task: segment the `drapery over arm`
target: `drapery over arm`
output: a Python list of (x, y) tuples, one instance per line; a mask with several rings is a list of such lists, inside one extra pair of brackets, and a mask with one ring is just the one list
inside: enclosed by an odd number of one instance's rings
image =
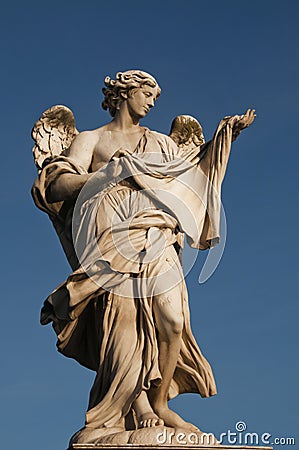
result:
[(221, 187), (226, 171), (231, 149), (231, 145), (234, 138), (234, 126), (239, 120), (241, 116), (225, 117), (219, 124), (212, 140), (202, 146), (199, 155), (199, 169), (205, 174), (209, 181), (208, 186), (207, 205), (205, 218), (201, 238), (201, 246), (206, 248), (214, 246), (219, 242), (220, 236), (220, 222), (221, 200)]
[(74, 205), (74, 201), (65, 201), (50, 203), (47, 200), (47, 191), (50, 187), (61, 175), (67, 173), (80, 175), (85, 174), (88, 172), (69, 158), (61, 156), (54, 159), (42, 169), (35, 181), (31, 191), (33, 199), (37, 207), (48, 214), (51, 220), (62, 245), (63, 249), (72, 268), (75, 269), (78, 264), (78, 260), (73, 247), (71, 230), (72, 224), (72, 214)]

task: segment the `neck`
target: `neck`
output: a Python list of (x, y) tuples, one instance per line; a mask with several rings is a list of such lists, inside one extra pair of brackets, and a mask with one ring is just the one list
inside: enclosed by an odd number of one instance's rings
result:
[(139, 128), (139, 118), (135, 117), (132, 117), (127, 108), (126, 102), (124, 102), (120, 105), (120, 109), (116, 111), (115, 117), (114, 118), (111, 123), (113, 127), (115, 130), (124, 131), (133, 131)]

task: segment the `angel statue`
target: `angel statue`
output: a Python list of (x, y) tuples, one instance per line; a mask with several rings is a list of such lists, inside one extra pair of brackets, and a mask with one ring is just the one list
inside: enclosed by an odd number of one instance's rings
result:
[(201, 431), (168, 407), (168, 400), (182, 393), (199, 393), (203, 398), (216, 395), (216, 387), (211, 367), (201, 352), (191, 331), (187, 292), (181, 261), (184, 238), (191, 247), (203, 250), (211, 248), (219, 242), (220, 193), (232, 142), (254, 120), (255, 112), (251, 108), (244, 114), (224, 118), (219, 124), (213, 138), (205, 143), (201, 127), (197, 120), (189, 116), (179, 116), (174, 119), (169, 136), (141, 126), (140, 122), (154, 106), (161, 92), (158, 82), (149, 74), (139, 70), (117, 72), (115, 79), (106, 76), (102, 106), (112, 117), (111, 121), (97, 129), (78, 133), (72, 112), (64, 106), (55, 106), (45, 111), (35, 125), (32, 134), (35, 144), (33, 151), (39, 174), (32, 189), (35, 205), (49, 215), (73, 271), (67, 279), (48, 296), (41, 311), (41, 321), (43, 325), (51, 322), (58, 338), (57, 347), (60, 352), (97, 373), (91, 390), (85, 424), (72, 438), (71, 444), (103, 444), (148, 443), (161, 428), (180, 429), (197, 434)]

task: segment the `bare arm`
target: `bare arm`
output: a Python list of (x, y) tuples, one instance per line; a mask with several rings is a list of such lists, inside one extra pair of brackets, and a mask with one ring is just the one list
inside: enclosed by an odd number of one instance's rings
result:
[[(84, 185), (93, 174), (91, 173), (82, 174), (82, 175), (65, 173), (60, 176), (52, 183), (50, 185), (46, 193), (47, 201), (51, 203), (68, 200), (76, 198), (78, 194)], [(87, 131), (79, 134), (74, 140), (70, 148), (65, 152), (65, 156), (69, 157), (88, 172), (91, 165), (94, 149), (98, 139), (98, 137), (96, 133), (92, 131)]]
[(70, 174), (64, 173), (52, 183), (51, 183), (46, 192), (46, 196), (48, 203), (52, 203), (74, 199), (77, 197), (82, 188), (88, 180), (93, 174), (91, 173), (81, 175), (77, 174)]

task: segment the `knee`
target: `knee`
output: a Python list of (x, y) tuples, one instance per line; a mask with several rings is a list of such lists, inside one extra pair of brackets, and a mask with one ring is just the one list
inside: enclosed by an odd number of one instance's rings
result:
[(170, 343), (180, 337), (183, 329), (184, 322), (180, 294), (173, 292), (170, 294), (165, 294), (155, 297), (154, 308), (154, 312), (155, 320), (160, 340)]
[(173, 335), (181, 335), (183, 328), (183, 319), (181, 316), (180, 318), (172, 319), (170, 324), (171, 326), (171, 331)]
[(161, 338), (165, 341), (170, 343), (177, 339), (181, 337), (182, 332), (183, 328), (183, 318), (181, 317), (170, 317), (164, 324)]

